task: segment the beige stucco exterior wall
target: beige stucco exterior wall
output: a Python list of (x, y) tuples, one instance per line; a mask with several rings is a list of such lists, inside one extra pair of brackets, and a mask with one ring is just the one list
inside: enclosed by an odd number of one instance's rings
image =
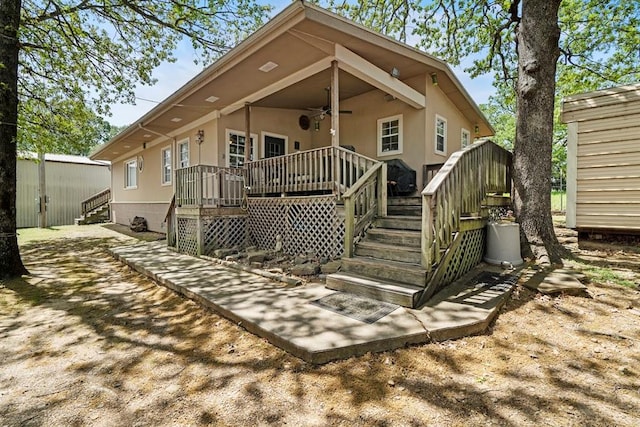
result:
[[(162, 184), (161, 179), (161, 151), (170, 146), (172, 154), (172, 168), (174, 172), (177, 164), (177, 144), (188, 140), (189, 148), (189, 164), (194, 165), (199, 163), (206, 164), (212, 164), (218, 152), (217, 136), (217, 119), (212, 119), (202, 124), (189, 126), (175, 138), (159, 137), (148, 143), (146, 148), (135, 150), (129, 155), (121, 157), (113, 163), (111, 178), (112, 200), (111, 205), (113, 222), (127, 225), (133, 217), (140, 216), (146, 219), (150, 230), (160, 232), (166, 232), (164, 221), (170, 202), (175, 192), (173, 178), (171, 184)], [(142, 170), (137, 171), (137, 188), (125, 188), (124, 167), (126, 162), (132, 159), (142, 160), (143, 164)], [(198, 129), (204, 130), (204, 141), (199, 150), (196, 138)]]
[[(452, 153), (461, 149), (461, 133), (463, 128), (470, 132), (471, 143), (475, 137), (474, 132), (475, 124), (470, 121), (463, 115), (459, 109), (446, 95), (437, 85), (433, 85), (428, 75), (425, 79), (425, 91), (427, 100), (425, 129), (426, 141), (424, 164), (444, 163)], [(441, 155), (435, 152), (435, 125), (436, 115), (443, 117), (447, 122), (446, 148), (445, 155)]]
[[(257, 159), (264, 158), (264, 145), (263, 140), (264, 132), (287, 137), (286, 153), (291, 153), (295, 151), (295, 141), (299, 141), (300, 151), (330, 145), (330, 137), (325, 145), (320, 141), (314, 128), (313, 119), (308, 130), (302, 130), (298, 123), (300, 115), (310, 115), (308, 110), (271, 109), (252, 106), (250, 118), (252, 135), (257, 138)], [(227, 166), (226, 131), (231, 130), (245, 134), (245, 111), (241, 109), (230, 115), (221, 117), (218, 121), (217, 137), (219, 142), (218, 146), (217, 165)]]
[[(340, 100), (340, 110), (351, 110), (352, 114), (340, 114), (340, 145), (353, 145), (358, 153), (375, 159), (384, 160), (400, 158), (416, 171), (418, 189), (422, 184), (422, 170), (424, 164), (442, 163), (461, 146), (461, 128), (469, 130), (472, 139), (474, 124), (470, 123), (442, 91), (431, 83), (430, 77), (425, 75), (407, 79), (405, 83), (422, 93), (426, 93), (427, 105), (426, 109), (416, 109), (399, 100), (387, 100), (383, 91), (376, 89), (356, 97)], [(164, 215), (174, 192), (174, 183), (166, 185), (161, 184), (161, 150), (171, 146), (174, 172), (177, 161), (177, 144), (188, 139), (190, 165), (202, 164), (226, 166), (228, 157), (226, 136), (228, 130), (245, 133), (245, 109), (240, 109), (232, 114), (185, 126), (175, 139), (160, 137), (148, 144), (147, 148), (137, 150), (115, 161), (112, 168), (113, 218), (118, 223), (127, 224), (133, 216), (146, 216), (151, 230), (164, 231)], [(293, 153), (297, 141), (300, 151), (331, 146), (331, 117), (318, 121), (319, 130), (315, 129), (315, 120), (311, 111), (306, 110), (251, 107), (251, 132), (257, 141), (257, 159), (264, 158), (264, 133), (287, 137), (286, 153)], [(402, 114), (403, 126), (403, 147), (402, 154), (378, 156), (377, 147), (378, 141), (377, 120)], [(126, 160), (143, 158), (143, 170), (138, 172), (138, 188), (128, 189), (124, 188), (124, 167)], [(436, 113), (447, 120), (446, 157), (435, 153), (435, 117)], [(309, 129), (305, 130), (298, 125), (301, 114), (312, 117)], [(200, 147), (196, 142), (197, 130), (204, 130), (204, 141)]]
[[(469, 131), (472, 139), (475, 125), (469, 121), (442, 91), (439, 87), (432, 84), (430, 76), (421, 76), (410, 79), (405, 82), (426, 95), (427, 105), (425, 109), (415, 109), (398, 100), (387, 101), (384, 91), (376, 90), (341, 102), (341, 109), (352, 110), (353, 115), (342, 115), (340, 119), (341, 126), (340, 133), (341, 144), (354, 145), (357, 152), (369, 157), (381, 160), (400, 158), (416, 171), (418, 188), (422, 185), (422, 170), (424, 164), (444, 163), (451, 154), (461, 148), (461, 132), (463, 127)], [(403, 118), (403, 153), (379, 157), (377, 151), (377, 120), (401, 114)], [(436, 113), (447, 120), (446, 156), (435, 153), (435, 121)]]

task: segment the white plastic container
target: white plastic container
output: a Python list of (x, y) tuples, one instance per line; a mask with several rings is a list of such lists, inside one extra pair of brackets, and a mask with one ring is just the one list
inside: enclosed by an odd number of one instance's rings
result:
[(519, 224), (512, 222), (504, 222), (500, 223), (489, 223), (487, 226), (487, 243), (484, 261), (491, 264), (502, 265), (510, 265), (515, 266), (523, 264), (520, 251), (520, 245)]

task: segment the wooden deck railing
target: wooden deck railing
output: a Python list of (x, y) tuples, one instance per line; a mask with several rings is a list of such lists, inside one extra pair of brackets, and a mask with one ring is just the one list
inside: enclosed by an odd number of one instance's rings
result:
[(444, 163), (438, 163), (436, 164), (427, 164), (423, 165), (423, 183), (422, 188), (425, 188), (438, 172), (444, 165)]
[(108, 204), (111, 196), (110, 188), (108, 188), (96, 194), (91, 196), (85, 200), (81, 202), (82, 215), (85, 216), (92, 211), (104, 205)]
[(354, 184), (369, 170), (378, 162), (374, 160), (340, 147), (325, 147), (317, 149), (300, 152), (287, 155), (254, 161), (247, 164), (249, 194), (278, 194), (317, 191), (331, 191), (339, 195), (343, 193)]
[(166, 231), (167, 242), (167, 246), (173, 247), (177, 247), (177, 232), (176, 219), (175, 208), (176, 198), (175, 193), (171, 201), (165, 217), (166, 226), (167, 232)]
[(176, 170), (176, 206), (221, 207), (236, 207), (241, 206), (246, 178), (246, 170), (242, 168), (232, 168), (203, 165), (197, 165)]
[(471, 216), (480, 215), (482, 200), (490, 193), (511, 193), (511, 172), (512, 156), (510, 152), (488, 140), (474, 143), (474, 144), (452, 155), (422, 192), (423, 203), (422, 218), (422, 265), (429, 270), (440, 261), (443, 249), (448, 248), (459, 229), (461, 216), (466, 215)]
[(387, 207), (386, 203), (387, 199), (386, 195), (387, 187), (387, 165), (383, 162), (378, 162), (363, 175), (342, 196), (344, 202), (345, 216), (345, 235), (344, 256), (348, 258), (353, 256), (355, 240), (373, 220), (376, 216), (386, 216)]

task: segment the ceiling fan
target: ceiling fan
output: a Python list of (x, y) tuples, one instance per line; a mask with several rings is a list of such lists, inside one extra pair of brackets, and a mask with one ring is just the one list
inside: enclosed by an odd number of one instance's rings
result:
[[(327, 101), (325, 105), (321, 107), (311, 108), (307, 108), (307, 110), (315, 112), (310, 117), (315, 118), (322, 120), (327, 116), (331, 116), (332, 111), (331, 110), (331, 87), (325, 87)], [(342, 114), (352, 114), (352, 110), (340, 110), (339, 113)]]

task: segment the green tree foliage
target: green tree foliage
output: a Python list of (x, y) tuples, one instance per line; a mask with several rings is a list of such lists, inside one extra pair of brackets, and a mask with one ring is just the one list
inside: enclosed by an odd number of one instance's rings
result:
[(139, 84), (153, 85), (152, 71), (164, 61), (175, 62), (174, 53), (179, 44), (189, 40), (199, 54), (198, 58), (203, 65), (227, 51), (263, 23), (269, 8), (257, 5), (253, 0), (179, 0), (155, 1), (123, 0), (23, 0), (19, 35), (20, 48), (19, 73), (19, 143), (22, 149), (36, 147), (50, 151), (73, 153), (86, 153), (88, 147), (104, 140), (105, 126), (100, 117), (109, 116), (109, 105), (118, 102), (133, 103), (135, 86)]
[[(549, 193), (552, 172), (551, 159), (562, 164), (566, 155), (563, 148), (566, 130), (558, 122), (559, 99), (569, 94), (612, 86), (640, 79), (640, 3), (600, 0), (437, 0), (422, 2), (382, 0), (350, 7), (330, 2), (335, 10), (393, 36), (407, 37), (400, 27), (410, 25), (418, 46), (454, 65), (460, 65), (463, 59), (472, 59), (472, 65), (466, 70), (473, 76), (489, 73), (493, 74), (497, 93), (484, 108), (496, 126), (498, 141), (508, 146), (512, 143), (514, 148), (515, 209), (526, 239), (540, 250), (536, 255), (540, 254), (555, 262), (560, 260), (560, 252), (551, 223)], [(385, 17), (383, 11), (390, 9), (398, 12)]]
[(203, 65), (219, 56), (262, 24), (270, 8), (258, 5), (252, 0), (165, 0), (161, 1), (125, 0), (0, 0), (0, 129), (0, 277), (11, 277), (25, 272), (17, 247), (15, 202), (17, 145), (36, 151), (60, 151), (84, 154), (95, 143), (108, 136), (112, 129), (99, 117), (109, 115), (109, 105), (118, 102), (133, 102), (136, 84), (152, 84), (152, 70), (164, 61), (176, 61), (173, 53), (183, 40), (191, 41)]

